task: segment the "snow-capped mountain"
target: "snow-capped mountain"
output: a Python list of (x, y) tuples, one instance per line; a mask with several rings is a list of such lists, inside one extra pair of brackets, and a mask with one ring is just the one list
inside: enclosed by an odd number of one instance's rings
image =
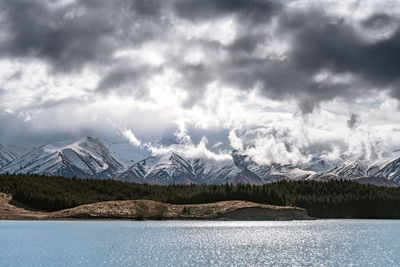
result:
[(158, 156), (151, 156), (140, 161), (133, 165), (124, 172), (119, 175), (117, 179), (126, 181), (155, 184), (173, 184), (171, 183), (179, 184), (202, 183), (206, 183), (207, 181), (219, 168), (202, 159), (184, 159), (176, 153), (171, 153), (173, 154)]
[(367, 174), (373, 176), (371, 175), (376, 176), (383, 177), (398, 184), (400, 184), (400, 158), (396, 158), (388, 162), (383, 163), (370, 166), (367, 171)]
[(331, 169), (326, 172), (318, 173), (310, 177), (310, 179), (318, 180), (339, 179), (347, 179), (356, 181), (362, 183), (367, 183), (379, 185), (391, 186), (400, 185), (400, 158), (395, 158), (389, 157), (387, 158), (383, 158), (376, 162), (369, 163), (364, 160), (359, 160), (343, 163)]
[(6, 165), (12, 161), (17, 159), (28, 152), (30, 148), (26, 148), (17, 146), (4, 146), (0, 144), (0, 168)]
[(333, 174), (336, 175), (341, 178), (346, 179), (352, 179), (357, 177), (361, 177), (366, 175), (367, 166), (362, 163), (358, 161), (353, 161), (355, 162), (344, 163), (333, 168), (326, 172), (329, 174)]
[(292, 178), (308, 176), (314, 174), (314, 172), (300, 170), (297, 168), (289, 168), (284, 166), (274, 165), (262, 165), (250, 160), (247, 156), (241, 155), (234, 151), (232, 154), (232, 160), (218, 162), (213, 160), (209, 160), (197, 158), (191, 159), (186, 159), (175, 153), (159, 156), (151, 156), (140, 161), (133, 165), (126, 171), (120, 174), (117, 178), (119, 180), (134, 182), (154, 184), (188, 184), (192, 183), (199, 184), (222, 184), (229, 183), (236, 184), (240, 183), (261, 184), (267, 183), (287, 178), (289, 174)]
[(6, 147), (1, 145), (0, 146), (0, 167), (5, 165), (10, 162), (18, 158), (18, 155), (17, 155)]
[[(311, 180), (348, 179), (363, 183), (369, 183), (388, 186), (400, 185), (400, 155), (393, 155), (372, 163), (363, 159), (341, 162), (328, 162), (322, 159), (316, 158), (307, 163), (294, 165), (290, 164), (260, 164), (254, 161), (249, 157), (232, 150), (231, 158), (220, 161), (203, 158), (187, 158), (175, 152), (170, 152), (160, 155), (152, 154), (147, 145), (138, 147), (128, 143), (114, 143), (101, 139), (88, 137), (74, 142), (69, 141), (59, 142), (39, 147), (25, 154), (26, 150), (0, 146), (0, 173), (34, 173), (48, 175), (57, 175), (69, 177), (114, 179), (123, 181), (164, 185), (171, 184), (222, 184), (229, 183), (236, 184), (240, 183), (263, 184), (283, 179), (298, 180)], [(166, 147), (179, 145), (176, 140), (160, 140), (155, 146)]]
[(69, 177), (75, 177), (89, 178), (93, 177), (104, 178), (111, 178), (127, 168), (121, 163), (115, 159), (110, 151), (102, 141), (98, 139), (87, 137), (86, 139), (75, 142), (61, 142), (47, 145), (37, 148), (25, 155), (17, 159), (12, 161), (0, 169), (0, 173), (32, 173), (50, 175), (57, 175)]

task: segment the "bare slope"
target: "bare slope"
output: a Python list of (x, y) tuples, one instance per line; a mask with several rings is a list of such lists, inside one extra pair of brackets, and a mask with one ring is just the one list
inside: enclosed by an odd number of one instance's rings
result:
[(78, 206), (74, 208), (53, 212), (44, 212), (31, 210), (13, 201), (10, 195), (0, 193), (0, 219), (45, 219), (49, 220), (54, 219), (123, 219), (142, 220), (140, 219), (167, 220), (175, 219), (180, 220), (209, 220), (216, 219), (259, 220), (296, 220), (313, 219), (307, 215), (306, 209), (294, 207), (288, 207), (260, 204), (244, 201), (227, 201), (205, 204), (183, 205), (173, 205), (154, 201), (146, 200), (110, 201)]

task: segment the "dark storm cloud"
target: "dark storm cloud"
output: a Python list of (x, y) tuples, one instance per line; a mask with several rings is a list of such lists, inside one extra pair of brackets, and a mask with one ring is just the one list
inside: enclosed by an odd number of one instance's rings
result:
[(1, 27), (11, 36), (0, 44), (0, 57), (35, 57), (47, 60), (54, 66), (56, 71), (67, 71), (79, 69), (86, 63), (99, 62), (106, 63), (110, 61), (110, 57), (117, 48), (134, 45), (148, 40), (161, 33), (160, 24), (156, 24), (160, 18), (161, 2), (154, 0), (138, 0), (134, 1), (124, 0), (111, 1), (91, 0), (79, 0), (72, 4), (58, 8), (49, 6), (46, 1), (22, 0), (0, 0), (0, 14), (4, 17)]
[(200, 1), (196, 0), (178, 0), (174, 2), (174, 7), (178, 16), (192, 20), (198, 20), (215, 19), (216, 17), (234, 14), (238, 14), (241, 20), (245, 19), (249, 19), (254, 22), (257, 23), (263, 22), (270, 19), (270, 17), (279, 11), (282, 6), (277, 2), (265, 0), (204, 0)]
[[(400, 30), (396, 31), (387, 38), (374, 41), (369, 41), (357, 31), (355, 26), (344, 19), (330, 15), (321, 10), (305, 11), (290, 11), (281, 8), (278, 13), (274, 13), (278, 22), (278, 34), (290, 40), (290, 48), (284, 59), (256, 57), (252, 55), (257, 47), (268, 44), (268, 38), (275, 38), (262, 31), (263, 27), (267, 30), (270, 26), (267, 22), (261, 26), (254, 23), (238, 30), (236, 38), (232, 44), (222, 48), (229, 54), (228, 59), (209, 69), (212, 74), (208, 76), (201, 72), (202, 77), (211, 77), (233, 85), (241, 89), (249, 89), (257, 85), (270, 97), (278, 99), (291, 98), (297, 99), (303, 112), (310, 112), (319, 102), (337, 97), (353, 98), (371, 89), (389, 89), (392, 96), (400, 99), (399, 79), (400, 75)], [(219, 1), (211, 3), (207, 1), (197, 4), (193, 4), (201, 14), (218, 16), (231, 12), (245, 17), (252, 3), (244, 1), (233, 1), (238, 4), (229, 5), (230, 1)], [(351, 83), (339, 82), (316, 81), (313, 77), (322, 71), (327, 71), (335, 75), (349, 75), (352, 79)], [(366, 27), (384, 27), (386, 23), (391, 23), (396, 19), (382, 14), (376, 14), (361, 23)], [(189, 7), (192, 2), (184, 1), (178, 8), (177, 14), (190, 21), (195, 22), (198, 18), (191, 11)], [(258, 31), (252, 30), (258, 27)]]
[[(367, 40), (349, 19), (336, 17), (321, 10), (289, 9), (283, 2), (260, 0), (118, 0), (114, 1), (98, 0), (80, 0), (64, 6), (51, 6), (45, 1), (23, 0), (0, 0), (1, 28), (7, 32), (6, 38), (0, 42), (0, 56), (4, 58), (30, 57), (46, 60), (58, 72), (78, 71), (87, 64), (94, 66), (112, 66), (107, 74), (103, 72), (97, 90), (104, 93), (119, 90), (146, 93), (146, 81), (161, 70), (132, 61), (129, 68), (112, 57), (114, 52), (121, 49), (138, 47), (148, 41), (177, 45), (189, 50), (194, 43), (205, 51), (227, 54), (222, 61), (208, 55), (205, 63), (189, 64), (179, 55), (167, 55), (165, 65), (178, 71), (183, 76), (178, 85), (189, 92), (186, 105), (191, 105), (200, 99), (208, 84), (214, 81), (232, 85), (245, 91), (257, 85), (269, 97), (276, 99), (296, 99), (304, 112), (309, 112), (322, 101), (342, 97), (348, 99), (359, 96), (372, 89), (389, 90), (392, 96), (400, 99), (400, 29), (396, 30), (386, 38), (373, 41)], [(235, 20), (235, 38), (231, 44), (223, 44), (200, 37), (190, 39), (178, 34), (174, 23), (184, 21), (196, 25), (231, 15)], [(274, 38), (289, 40), (289, 49), (282, 58), (254, 55), (258, 48), (269, 45)], [(399, 19), (383, 13), (378, 13), (360, 22), (362, 28), (375, 30), (398, 24)], [(352, 81), (333, 82), (314, 80), (315, 75), (325, 70), (334, 75), (349, 75)], [(274, 22), (277, 36), (268, 32)]]
[(354, 74), (367, 81), (378, 86), (384, 86), (392, 84), (399, 79), (400, 62), (398, 59), (400, 55), (400, 31), (396, 32), (389, 38), (373, 42), (366, 41), (354, 28), (339, 20), (331, 23), (332, 18), (321, 16), (313, 16), (313, 20), (308, 16), (301, 16), (296, 18), (292, 18), (284, 22), (285, 30), (293, 33), (293, 41), (294, 47), (289, 56), (295, 69), (309, 73), (314, 73), (319, 70), (324, 69), (328, 69), (336, 73), (349, 73)]
[(130, 95), (131, 94), (140, 97), (148, 95), (146, 91), (147, 87), (146, 83), (148, 78), (153, 76), (154, 74), (162, 72), (162, 68), (150, 67), (146, 65), (138, 65), (134, 66), (120, 66), (108, 72), (100, 81), (97, 87), (97, 92), (106, 94), (111, 92), (116, 91), (120, 94)]
[(379, 13), (371, 16), (362, 22), (362, 26), (366, 27), (367, 28), (377, 29), (390, 25), (390, 24), (395, 22), (395, 21), (392, 17), (385, 13)]
[[(351, 91), (355, 93), (363, 92), (359, 89), (390, 88), (393, 95), (399, 90), (398, 85), (400, 74), (400, 31), (395, 32), (388, 38), (372, 42), (368, 41), (350, 25), (343, 21), (324, 15), (318, 15), (314, 13), (297, 15), (293, 17), (283, 19), (281, 26), (283, 31), (291, 35), (293, 47), (288, 56), (287, 67), (301, 77), (301, 80), (307, 80), (306, 85), (299, 88), (285, 88), (289, 90), (299, 90), (308, 94), (318, 102), (340, 96), (344, 96)], [(336, 85), (313, 82), (308, 79), (320, 70), (327, 70), (336, 74), (349, 74), (355, 77), (358, 81), (353, 81), (349, 84)]]
[[(264, 88), (267, 92), (272, 89), (273, 93), (280, 91), (299, 98), (300, 102), (307, 111), (321, 101), (353, 94), (365, 93), (366, 89), (381, 88), (391, 88), (392, 95), (398, 94), (398, 85), (400, 74), (400, 32), (395, 32), (390, 38), (371, 42), (366, 41), (353, 27), (340, 20), (324, 15), (315, 13), (297, 14), (291, 17), (286, 16), (281, 19), (281, 30), (292, 37), (292, 48), (288, 54), (288, 59), (276, 65), (281, 67), (278, 74), (270, 75), (277, 70), (275, 62), (263, 62), (266, 75), (260, 74), (258, 80), (263, 81)], [(347, 84), (335, 84), (314, 81), (310, 79), (321, 70), (326, 70), (332, 73), (342, 75), (350, 74), (356, 79)], [(306, 100), (301, 98), (306, 95)], [(292, 81), (288, 83), (288, 79)]]
[(179, 85), (184, 88), (190, 88), (190, 94), (186, 100), (183, 104), (186, 107), (190, 107), (199, 102), (198, 100), (201, 99), (207, 85), (212, 80), (217, 78), (218, 74), (212, 73), (208, 67), (203, 64), (182, 64), (179, 68), (181, 72), (185, 78)]

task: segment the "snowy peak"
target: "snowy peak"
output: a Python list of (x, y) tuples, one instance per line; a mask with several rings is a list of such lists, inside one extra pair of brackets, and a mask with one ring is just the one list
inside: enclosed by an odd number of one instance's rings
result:
[(366, 171), (367, 167), (363, 164), (357, 161), (353, 161), (355, 162), (345, 163), (335, 167), (328, 171), (327, 170), (327, 174), (334, 174), (344, 179), (352, 179), (357, 177), (361, 177), (366, 175)]
[(387, 179), (395, 182), (399, 184), (400, 184), (400, 158), (398, 158), (386, 163), (379, 165), (375, 165), (371, 166), (368, 170), (368, 175), (373, 175), (383, 177)]
[[(220, 162), (201, 158), (185, 158), (176, 153), (157, 156), (151, 156), (134, 164), (125, 172), (119, 175), (117, 179), (125, 181), (155, 184), (187, 184), (191, 183), (202, 184), (219, 184), (230, 183), (235, 184), (239, 183), (262, 184), (286, 178), (286, 176), (282, 175), (276, 170), (278, 166), (272, 166), (260, 165), (250, 160), (247, 156), (241, 155), (237, 152), (233, 152), (231, 161)], [(293, 169), (290, 174), (293, 174)]]
[(9, 163), (0, 170), (3, 173), (7, 172), (12, 173), (33, 173), (49, 175), (59, 175), (69, 177), (75, 176), (85, 178), (97, 177), (102, 178), (111, 177), (124, 170), (124, 166), (112, 157), (110, 152), (104, 144), (98, 139), (87, 137), (86, 139), (76, 142), (60, 142), (40, 147), (21, 157)]
[[(315, 180), (348, 179), (363, 183), (370, 183), (389, 186), (400, 185), (400, 159), (395, 154), (370, 164), (364, 158), (339, 164), (335, 162), (327, 162), (320, 158), (315, 158), (305, 164), (264, 164), (258, 163), (248, 156), (235, 151), (231, 152), (231, 158), (220, 161), (204, 158), (189, 158), (177, 153), (171, 153), (160, 155), (151, 155), (147, 146), (135, 146), (129, 143), (111, 143), (103, 139), (88, 137), (74, 142), (69, 141), (57, 142), (39, 147), (25, 154), (23, 149), (11, 148), (7, 146), (0, 146), (0, 173), (32, 173), (70, 177), (89, 178), (108, 178), (131, 182), (165, 185), (172, 184), (222, 184), (229, 183), (236, 184), (240, 183), (263, 184), (284, 179), (295, 180)], [(168, 152), (176, 146), (175, 140), (168, 140), (163, 142), (168, 145)]]
[(157, 156), (151, 156), (134, 164), (125, 172), (119, 175), (118, 179), (126, 181), (139, 182), (143, 182), (155, 184), (169, 184), (176, 183), (180, 184), (193, 183), (200, 183), (206, 180), (213, 172), (214, 166), (210, 166), (209, 162), (205, 160), (197, 158), (198, 159), (186, 159), (175, 153)]
[(313, 171), (306, 170), (294, 165), (285, 165), (273, 163), (274, 164), (260, 164), (252, 160), (247, 156), (239, 154), (238, 152), (234, 151), (232, 155), (235, 165), (240, 169), (243, 174), (249, 177), (253, 177), (253, 182), (256, 181), (260, 184), (276, 181), (283, 179), (303, 180), (316, 173)]

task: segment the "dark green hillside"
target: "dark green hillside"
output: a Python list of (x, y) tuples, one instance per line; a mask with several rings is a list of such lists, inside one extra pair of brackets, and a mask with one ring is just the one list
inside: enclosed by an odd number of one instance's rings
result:
[(188, 204), (203, 203), (227, 200), (245, 200), (270, 204), (299, 206), (307, 209), (310, 216), (321, 218), (400, 218), (400, 188), (379, 187), (372, 185), (365, 185), (354, 182), (333, 180), (327, 182), (307, 181), (282, 181), (261, 186), (241, 185), (234, 186), (230, 185), (179, 185), (161, 186), (120, 182), (111, 180), (83, 179), (74, 179), (59, 177), (52, 177), (37, 175), (6, 175), (0, 176), (0, 191), (11, 193), (16, 200), (34, 208), (46, 210), (58, 210), (84, 204), (112, 200), (147, 199), (177, 204)]

